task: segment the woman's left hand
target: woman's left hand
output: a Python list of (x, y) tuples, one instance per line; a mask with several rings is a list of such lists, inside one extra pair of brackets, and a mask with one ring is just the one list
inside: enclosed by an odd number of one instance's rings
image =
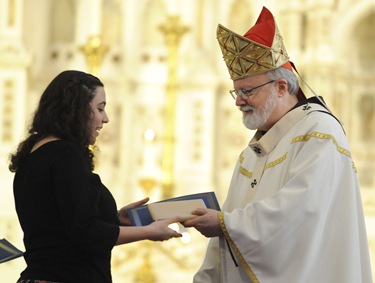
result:
[(143, 199), (129, 204), (121, 208), (118, 212), (118, 216), (120, 223), (121, 226), (131, 226), (130, 217), (129, 219), (128, 209), (137, 207), (141, 206), (145, 204), (149, 201), (149, 199), (148, 197)]

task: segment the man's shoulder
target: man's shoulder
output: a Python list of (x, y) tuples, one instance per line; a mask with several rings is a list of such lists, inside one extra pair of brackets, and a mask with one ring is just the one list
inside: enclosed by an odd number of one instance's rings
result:
[(305, 100), (299, 102), (291, 111), (292, 112), (297, 111), (301, 111), (305, 112), (307, 121), (316, 123), (319, 125), (326, 126), (332, 130), (335, 129), (339, 129), (345, 133), (343, 126), (341, 122), (328, 107), (324, 101), (323, 97), (312, 97)]

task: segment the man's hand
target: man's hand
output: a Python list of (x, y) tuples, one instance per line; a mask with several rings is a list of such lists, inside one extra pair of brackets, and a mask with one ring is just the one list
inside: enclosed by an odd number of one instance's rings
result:
[(200, 208), (193, 211), (192, 214), (197, 216), (188, 220), (187, 220), (182, 223), (184, 227), (193, 227), (199, 231), (203, 235), (206, 237), (214, 237), (223, 235), (220, 224), (219, 219), (218, 211), (211, 209)]

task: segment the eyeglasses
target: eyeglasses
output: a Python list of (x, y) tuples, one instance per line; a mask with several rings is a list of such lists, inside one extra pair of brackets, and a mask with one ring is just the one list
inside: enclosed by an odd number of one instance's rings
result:
[(255, 90), (268, 84), (275, 82), (277, 80), (272, 80), (265, 83), (250, 89), (238, 89), (240, 90), (233, 89), (229, 91), (230, 93), (234, 100), (238, 96), (242, 99), (246, 99), (253, 95)]

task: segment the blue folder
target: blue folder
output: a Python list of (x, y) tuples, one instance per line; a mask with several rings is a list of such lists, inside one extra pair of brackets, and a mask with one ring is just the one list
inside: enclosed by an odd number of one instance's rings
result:
[(5, 239), (1, 239), (0, 242), (0, 263), (1, 263), (20, 257), (23, 255), (23, 252), (15, 247), (10, 242)]
[[(148, 225), (154, 221), (151, 215), (147, 204), (142, 206), (134, 208), (128, 210), (129, 217), (131, 222), (133, 226), (144, 226)], [(213, 209), (220, 211), (220, 207), (214, 192), (205, 192), (203, 193), (191, 194), (160, 201), (160, 202), (177, 201), (183, 200), (202, 199), (207, 207)]]

